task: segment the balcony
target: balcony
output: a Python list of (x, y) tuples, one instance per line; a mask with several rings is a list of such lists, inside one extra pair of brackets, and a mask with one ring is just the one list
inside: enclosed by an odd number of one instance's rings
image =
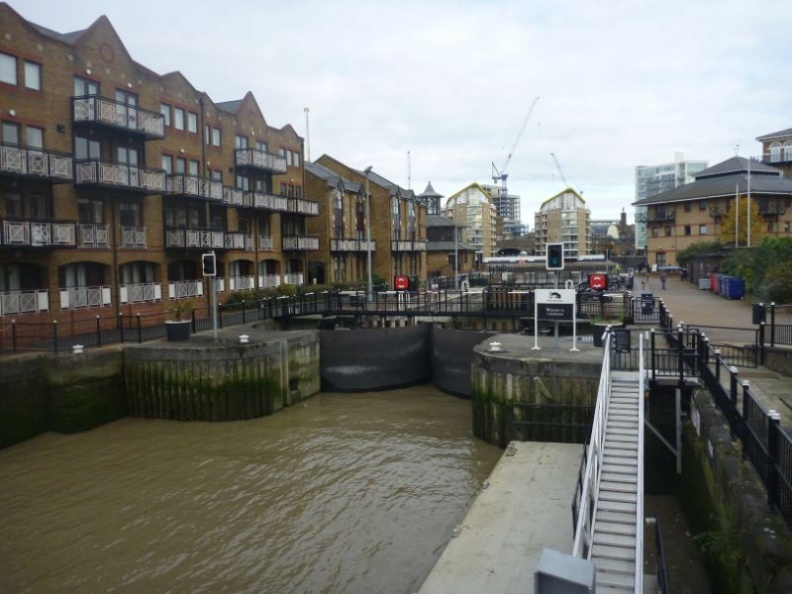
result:
[(241, 190), (239, 190), (229, 187), (223, 187), (223, 201), (228, 205), (236, 207), (253, 207), (253, 198), (251, 193), (246, 193)]
[(391, 240), (391, 251), (396, 252), (415, 252), (426, 251), (426, 240), (410, 241), (403, 241)]
[(714, 207), (709, 207), (709, 213), (710, 217), (714, 219), (718, 219), (726, 215), (727, 208), (718, 206)]
[(760, 202), (758, 206), (759, 213), (766, 216), (774, 216), (776, 217), (784, 215), (786, 211), (785, 205), (778, 203), (774, 203)]
[(254, 248), (253, 243), (253, 237), (248, 234), (237, 232), (227, 232), (225, 235), (225, 249), (232, 249), (249, 251), (253, 251)]
[(289, 208), (289, 212), (307, 215), (318, 215), (319, 211), (319, 204), (316, 202), (300, 199), (288, 199)]
[(59, 223), (40, 221), (15, 221), (5, 220), (3, 223), (2, 236), (0, 236), (0, 244), (10, 246), (23, 246), (38, 247), (61, 246), (72, 247), (76, 246), (76, 223)]
[(163, 114), (146, 110), (96, 95), (72, 97), (72, 114), (74, 126), (84, 125), (93, 126), (122, 131), (126, 134), (131, 133), (138, 134), (149, 140), (163, 139), (165, 135)]
[(283, 237), (282, 242), (282, 251), (314, 251), (319, 249), (319, 241), (318, 237), (290, 236), (292, 237)]
[(70, 182), (73, 178), (73, 162), (70, 156), (48, 151), (5, 144), (0, 144), (0, 174), (13, 176), (28, 177), (36, 179), (44, 179), (54, 182)]
[(162, 301), (162, 286), (158, 283), (136, 283), (134, 284), (119, 285), (120, 304), (144, 303)]
[(264, 275), (259, 275), (258, 279), (260, 288), (275, 288), (280, 286), (280, 279), (279, 275), (275, 274), (266, 274)]
[(48, 291), (44, 290), (28, 290), (26, 291), (20, 291), (0, 292), (0, 316), (4, 316), (15, 315), (40, 313), (49, 311), (49, 300)]
[(244, 199), (245, 203), (251, 205), (255, 208), (280, 212), (289, 212), (289, 207), (287, 199), (284, 197), (254, 192), (246, 192)]
[(79, 224), (80, 236), (80, 241), (79, 246), (83, 248), (104, 249), (109, 248), (109, 226), (105, 224)]
[(250, 290), (255, 288), (255, 277), (251, 275), (249, 276), (234, 276), (230, 277), (229, 282), (229, 289), (232, 291), (246, 290)]
[(166, 229), (165, 234), (165, 248), (211, 249), (214, 248), (221, 249), (225, 249), (225, 231), (202, 229)]
[(73, 287), (60, 289), (60, 304), (61, 310), (83, 309), (105, 307), (111, 305), (111, 288), (107, 286), (98, 286), (94, 287)]
[(174, 299), (195, 298), (203, 296), (203, 283), (201, 279), (196, 280), (174, 281), (169, 281), (168, 288), (169, 299)]
[(287, 166), (285, 157), (265, 152), (261, 150), (248, 148), (246, 149), (236, 149), (235, 154), (235, 164), (237, 168), (245, 168), (254, 169), (276, 174), (282, 174), (287, 172)]
[(167, 177), (166, 181), (167, 191), (170, 194), (193, 198), (199, 198), (217, 201), (223, 201), (223, 196), (224, 190), (222, 182), (208, 178), (182, 174), (175, 174)]
[(147, 231), (146, 227), (126, 226), (121, 226), (121, 248), (126, 249), (146, 249), (146, 237)]
[(670, 222), (675, 222), (675, 213), (667, 211), (661, 211), (659, 212), (650, 212), (648, 215), (648, 224), (654, 224)]
[(163, 170), (152, 170), (125, 164), (92, 160), (90, 161), (80, 161), (75, 164), (75, 183), (79, 185), (92, 185), (127, 189), (145, 194), (163, 194), (166, 189), (166, 178)]
[(301, 273), (288, 273), (284, 275), (284, 283), (290, 285), (302, 285), (304, 282), (304, 275)]
[[(330, 239), (330, 250), (336, 252), (354, 252), (367, 251), (368, 242), (364, 240), (352, 239)], [(376, 251), (376, 242), (371, 240), (371, 250)]]
[(264, 251), (274, 251), (274, 242), (272, 236), (263, 235), (259, 235), (259, 250)]

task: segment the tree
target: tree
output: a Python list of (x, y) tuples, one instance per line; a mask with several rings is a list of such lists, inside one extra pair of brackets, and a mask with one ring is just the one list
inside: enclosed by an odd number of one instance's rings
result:
[[(724, 219), (718, 235), (719, 241), (727, 245), (735, 245), (735, 227), (737, 228), (736, 239), (736, 246), (741, 247), (748, 246), (748, 224), (749, 216), (747, 196), (739, 196), (737, 200), (739, 204), (739, 217), (735, 217), (736, 211), (734, 202), (730, 202), (728, 211)], [(752, 198), (750, 202), (750, 242), (752, 247), (759, 244), (764, 234), (762, 226), (763, 219), (760, 213), (757, 202)]]

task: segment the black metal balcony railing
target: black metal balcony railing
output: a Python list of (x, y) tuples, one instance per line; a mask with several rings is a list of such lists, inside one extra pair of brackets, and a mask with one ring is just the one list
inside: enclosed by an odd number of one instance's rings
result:
[(726, 212), (726, 208), (722, 207), (711, 207), (709, 210), (710, 218), (717, 219), (725, 216)]
[(760, 202), (758, 206), (759, 213), (766, 216), (780, 216), (784, 215), (786, 211), (786, 207), (782, 204), (776, 203), (762, 203)]
[(7, 174), (66, 182), (73, 180), (73, 162), (71, 156), (41, 149), (2, 143), (0, 147), (0, 174)]
[(166, 179), (164, 170), (156, 170), (120, 163), (92, 160), (75, 162), (75, 183), (79, 185), (94, 185), (120, 187), (148, 194), (160, 194), (166, 191)]
[(84, 96), (72, 97), (72, 115), (74, 124), (96, 124), (122, 130), (126, 133), (131, 132), (143, 135), (146, 139), (161, 139), (165, 137), (164, 126), (164, 118), (161, 113), (150, 111), (121, 102), (96, 95), (88, 95)]
[(168, 193), (182, 196), (202, 198), (217, 201), (223, 201), (224, 197), (224, 188), (221, 181), (198, 176), (182, 174), (174, 174), (167, 177), (166, 184)]
[(235, 165), (238, 167), (248, 167), (262, 170), (278, 174), (287, 173), (287, 167), (285, 157), (269, 153), (261, 150), (248, 148), (246, 149), (236, 149), (235, 154)]

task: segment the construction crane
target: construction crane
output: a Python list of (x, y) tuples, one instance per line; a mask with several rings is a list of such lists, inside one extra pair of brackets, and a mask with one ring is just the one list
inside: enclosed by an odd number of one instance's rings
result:
[(566, 177), (565, 177), (558, 160), (556, 156), (552, 151), (550, 154), (552, 157), (555, 163), (557, 169), (562, 180), (564, 184), (565, 188), (569, 187), (569, 183), (567, 181)]
[(537, 95), (533, 100), (525, 117), (518, 133), (509, 151), (505, 160), (499, 169), (495, 164), (493, 160), (492, 165), (492, 177), (494, 184), (501, 183), (501, 195), (504, 199), (508, 196), (507, 183), (508, 176), (507, 169), (514, 153), (526, 128), (539, 97)]

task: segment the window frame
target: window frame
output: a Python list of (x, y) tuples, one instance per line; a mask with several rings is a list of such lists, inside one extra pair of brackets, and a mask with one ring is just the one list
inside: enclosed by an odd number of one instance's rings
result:
[[(29, 60), (24, 60), (24, 85), (27, 90), (39, 91), (39, 92), (43, 90), (43, 68), (41, 64), (37, 62)], [(30, 75), (29, 67), (35, 67), (35, 75), (37, 86), (31, 86), (29, 83), (29, 73)]]
[[(6, 84), (14, 86), (18, 86), (19, 82), (18, 65), (18, 59), (15, 55), (4, 52), (0, 52), (0, 83)], [(8, 78), (4, 77), (8, 68), (7, 74), (12, 75)], [(9, 65), (12, 68), (8, 69)]]

